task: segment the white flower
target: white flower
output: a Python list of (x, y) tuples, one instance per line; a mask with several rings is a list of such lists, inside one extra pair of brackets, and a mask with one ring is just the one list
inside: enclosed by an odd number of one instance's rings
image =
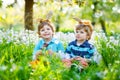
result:
[(13, 72), (16, 68), (17, 67), (16, 64), (12, 64), (12, 69), (11, 67), (10, 72)]
[(95, 54), (94, 52), (93, 60), (98, 64), (99, 64), (102, 58), (102, 57), (97, 51)]
[(0, 65), (0, 70), (5, 71), (7, 68), (7, 66), (3, 65), (1, 67)]

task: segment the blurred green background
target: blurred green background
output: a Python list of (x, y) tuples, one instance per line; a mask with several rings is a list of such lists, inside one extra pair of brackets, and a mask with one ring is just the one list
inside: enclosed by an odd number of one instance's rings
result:
[(81, 19), (84, 19), (91, 20), (92, 23), (96, 31), (100, 31), (103, 30), (106, 34), (107, 35), (112, 35), (113, 32), (118, 33), (120, 33), (119, 29), (120, 29), (120, 7), (120, 0), (0, 0), (0, 29), (6, 29), (23, 30), (23, 29), (36, 30), (37, 28), (38, 23), (37, 19), (40, 18), (46, 19), (46, 15), (50, 12), (54, 13), (50, 19), (50, 20), (56, 28), (56, 31), (69, 32), (73, 32), (73, 29), (77, 22), (74, 19), (73, 21), (73, 17), (77, 17)]

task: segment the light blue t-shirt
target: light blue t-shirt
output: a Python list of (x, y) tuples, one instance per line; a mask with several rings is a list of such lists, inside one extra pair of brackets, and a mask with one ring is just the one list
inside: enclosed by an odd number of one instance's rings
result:
[[(46, 50), (52, 50), (52, 51), (57, 53), (62, 52), (64, 52), (64, 48), (62, 43), (58, 40), (54, 38), (51, 38), (53, 39), (49, 42), (47, 48), (46, 46)], [(35, 59), (35, 55), (37, 51), (42, 49), (45, 42), (44, 39), (40, 39), (36, 45), (35, 46), (33, 53), (33, 61)]]

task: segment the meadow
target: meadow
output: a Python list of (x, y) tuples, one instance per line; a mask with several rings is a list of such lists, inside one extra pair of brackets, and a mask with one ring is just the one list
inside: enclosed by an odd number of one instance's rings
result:
[[(0, 74), (0, 80), (120, 80), (120, 39), (120, 35), (118, 34), (106, 37), (104, 33), (102, 32), (94, 32), (90, 41), (90, 42), (94, 44), (98, 52), (100, 54), (94, 58), (95, 59), (97, 63), (91, 63), (83, 72), (79, 72), (75, 69), (71, 69), (64, 67), (64, 66), (59, 57), (55, 55), (51, 56), (42, 57), (42, 61), (41, 62), (36, 69), (32, 69), (30, 63), (32, 60), (32, 53), (34, 46), (37, 42), (39, 40), (38, 36), (35, 31), (15, 31), (11, 29), (12, 30), (0, 30)], [(65, 48), (68, 43), (69, 42), (74, 39), (74, 34), (72, 33), (67, 33), (57, 32), (55, 35), (56, 38), (60, 39), (63, 43)], [(99, 59), (99, 55), (100, 55), (101, 55), (101, 59)], [(48, 62), (45, 65), (44, 61)]]
[[(120, 4), (120, 0), (0, 0), (0, 80), (120, 80), (120, 25), (120, 7), (119, 9)], [(54, 37), (55, 37), (62, 41), (63, 45), (64, 43), (64, 48), (66, 48), (67, 44), (71, 41), (75, 39), (73, 31), (74, 27), (77, 22), (73, 19), (73, 17), (77, 17), (81, 19), (90, 20), (93, 24), (94, 22), (94, 30), (91, 41), (90, 42), (95, 45), (95, 46), (97, 50), (97, 54), (96, 54), (93, 59), (97, 62), (93, 62), (86, 68), (81, 72), (79, 72), (77, 67), (73, 68), (69, 68), (65, 67), (61, 61), (61, 56), (64, 56), (62, 55), (58, 56), (57, 52), (52, 56), (47, 55), (45, 56), (40, 56), (41, 60), (39, 64), (38, 63), (37, 68), (33, 69), (33, 67), (30, 63), (32, 60), (32, 55), (33, 49), (38, 40), (39, 40), (37, 32), (36, 32), (38, 24), (38, 18), (46, 19), (47, 15), (50, 12), (54, 13), (53, 14), (50, 20), (52, 22), (56, 29), (56, 31), (61, 31), (56, 33)], [(26, 6), (26, 2), (29, 5), (31, 4), (27, 2), (33, 2), (33, 19), (27, 21), (29, 21), (33, 20), (33, 25), (34, 31), (29, 31), (32, 29), (25, 30), (25, 20), (27, 20), (25, 16), (25, 8), (28, 8), (29, 11), (31, 6)], [(28, 27), (32, 25), (27, 25)], [(104, 31), (99, 31), (102, 30)]]

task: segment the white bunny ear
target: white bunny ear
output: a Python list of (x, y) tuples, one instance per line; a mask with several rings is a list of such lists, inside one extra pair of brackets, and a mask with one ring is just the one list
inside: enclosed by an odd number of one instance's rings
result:
[(82, 23), (82, 20), (76, 17), (72, 18), (74, 19), (80, 23)]
[(47, 21), (48, 20), (52, 17), (53, 13), (52, 11), (49, 11), (47, 15), (46, 16)]

